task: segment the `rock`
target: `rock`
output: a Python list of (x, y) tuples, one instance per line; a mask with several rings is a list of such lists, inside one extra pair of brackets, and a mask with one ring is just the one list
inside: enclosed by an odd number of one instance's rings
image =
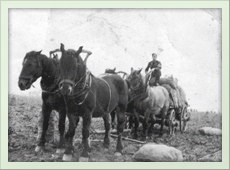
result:
[(221, 162), (222, 160), (222, 150), (219, 151), (212, 154), (205, 155), (204, 157), (198, 159), (199, 162)]
[(204, 127), (202, 128), (201, 128), (198, 130), (200, 134), (205, 135), (222, 135), (222, 130), (220, 129), (209, 127)]
[(183, 160), (182, 152), (179, 150), (173, 147), (168, 146), (161, 144), (157, 144), (149, 143), (144, 145), (134, 154), (133, 158), (138, 161), (143, 161), (160, 162), (182, 162)]

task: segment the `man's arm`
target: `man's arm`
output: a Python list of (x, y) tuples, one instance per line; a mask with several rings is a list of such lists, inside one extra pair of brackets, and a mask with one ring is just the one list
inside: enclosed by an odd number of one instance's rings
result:
[(158, 63), (156, 67), (155, 68), (155, 69), (160, 70), (162, 67), (161, 62), (158, 61)]
[(149, 68), (150, 68), (150, 63), (152, 62), (149, 62), (145, 70), (145, 73), (147, 73)]

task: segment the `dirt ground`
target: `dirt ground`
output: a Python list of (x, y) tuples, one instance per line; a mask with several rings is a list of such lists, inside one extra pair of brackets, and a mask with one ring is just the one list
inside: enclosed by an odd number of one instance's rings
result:
[[(55, 154), (56, 150), (56, 143), (46, 143), (46, 148), (44, 152), (40, 153), (35, 153), (36, 141), (38, 131), (37, 124), (39, 112), (41, 111), (41, 99), (39, 98), (17, 96), (13, 95), (9, 95), (9, 105), (8, 140), (8, 162), (62, 162), (62, 155)], [(178, 129), (174, 137), (168, 135), (168, 127), (164, 127), (164, 134), (162, 137), (158, 137), (158, 125), (156, 128), (156, 132), (152, 137), (147, 140), (147, 142), (162, 143), (176, 148), (182, 151), (184, 160), (186, 162), (209, 161), (222, 162), (222, 136), (204, 136), (199, 134), (197, 130), (202, 127), (208, 126), (222, 129), (222, 115), (220, 114), (199, 112), (191, 112), (191, 120), (188, 122), (186, 132), (182, 133)], [(129, 141), (123, 140), (124, 151), (122, 157), (114, 157), (116, 142), (116, 138), (111, 138), (111, 143), (109, 151), (102, 147), (104, 135), (102, 134), (97, 134), (91, 133), (90, 137), (92, 147), (89, 161), (94, 162), (133, 162), (133, 154), (144, 144), (139, 144)], [(78, 161), (82, 148), (80, 144), (81, 140), (81, 122), (80, 120), (75, 136), (75, 151), (72, 162)], [(102, 118), (100, 119), (93, 119), (92, 126), (95, 129), (104, 129), (104, 124)]]

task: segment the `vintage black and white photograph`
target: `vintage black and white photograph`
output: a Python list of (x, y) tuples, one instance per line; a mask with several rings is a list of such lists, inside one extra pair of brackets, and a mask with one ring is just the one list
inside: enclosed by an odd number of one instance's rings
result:
[(11, 8), (8, 12), (9, 21), (8, 28), (9, 48), (8, 65), (9, 69), (8, 80), (8, 162), (222, 162), (222, 38), (222, 8), (177, 8), (128, 8), (90, 8), (86, 9), (76, 8), (69, 9), (47, 8)]

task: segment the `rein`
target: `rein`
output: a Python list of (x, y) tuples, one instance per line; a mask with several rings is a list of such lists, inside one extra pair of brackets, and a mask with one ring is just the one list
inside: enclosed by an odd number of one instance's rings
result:
[(34, 76), (20, 76), (19, 79), (31, 80), (33, 77)]

